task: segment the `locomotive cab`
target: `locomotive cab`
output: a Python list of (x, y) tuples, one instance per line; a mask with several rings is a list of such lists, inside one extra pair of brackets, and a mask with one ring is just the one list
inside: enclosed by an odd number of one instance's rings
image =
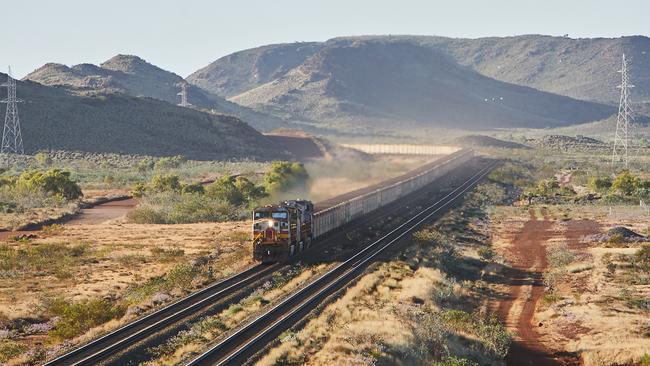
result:
[(283, 261), (310, 246), (312, 238), (311, 226), (313, 214), (313, 204), (309, 201), (296, 200), (292, 201), (285, 201), (278, 204), (260, 207), (253, 210), (253, 251), (254, 259), (263, 262), (276, 262)]

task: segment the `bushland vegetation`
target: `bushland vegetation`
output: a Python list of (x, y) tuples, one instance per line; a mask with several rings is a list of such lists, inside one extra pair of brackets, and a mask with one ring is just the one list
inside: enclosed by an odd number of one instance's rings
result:
[(274, 162), (269, 170), (264, 176), (261, 183), (256, 183), (245, 176), (235, 176), (229, 175), (223, 176), (212, 183), (205, 185), (195, 183), (183, 184), (179, 176), (171, 174), (158, 174), (153, 176), (149, 182), (136, 184), (133, 189), (134, 196), (142, 198), (142, 202), (137, 209), (130, 213), (129, 217), (133, 222), (142, 223), (168, 224), (234, 220), (246, 217), (250, 208), (265, 200), (275, 199), (277, 195), (296, 189), (303, 189), (308, 179), (308, 174), (303, 165), (299, 163), (283, 162)]
[(19, 228), (33, 222), (58, 217), (76, 212), (78, 208), (75, 201), (82, 196), (81, 188), (72, 178), (70, 172), (57, 169), (40, 170), (34, 169), (18, 173), (5, 171), (0, 174), (0, 227), (7, 229)]

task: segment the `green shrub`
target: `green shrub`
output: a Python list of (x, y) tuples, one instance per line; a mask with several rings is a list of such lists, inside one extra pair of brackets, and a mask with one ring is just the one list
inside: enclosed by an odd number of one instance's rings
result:
[(171, 224), (205, 222), (217, 222), (234, 220), (243, 217), (244, 213), (242, 208), (227, 204), (220, 201), (207, 195), (192, 193), (183, 194), (174, 192), (165, 192), (151, 195), (144, 197), (140, 204), (132, 211), (128, 215), (129, 220), (135, 223), (148, 224)]
[(202, 184), (198, 183), (190, 183), (192, 184), (183, 185), (181, 192), (186, 194), (189, 193), (197, 193), (201, 194), (205, 192), (204, 186)]
[(445, 357), (445, 358), (439, 361), (435, 361), (432, 365), (433, 366), (479, 366), (479, 364), (473, 361), (464, 358), (450, 357)]
[(164, 224), (168, 223), (167, 217), (163, 211), (157, 210), (153, 207), (147, 207), (143, 205), (140, 205), (137, 207), (128, 214), (129, 221), (140, 224)]
[(131, 193), (134, 197), (139, 198), (143, 197), (146, 194), (147, 188), (146, 184), (139, 182), (134, 185), (131, 191)]
[(473, 315), (464, 311), (452, 309), (444, 312), (442, 318), (451, 329), (458, 331), (467, 331), (469, 326), (471, 326), (473, 319)]
[(28, 347), (24, 344), (8, 339), (0, 339), (0, 362), (5, 362), (22, 354), (27, 351)]
[(25, 248), (17, 248), (5, 246), (0, 246), (0, 270), (7, 271), (30, 272), (39, 272), (52, 273), (58, 276), (68, 277), (71, 267), (83, 257), (87, 253), (89, 246), (86, 244), (68, 245), (59, 243), (42, 243), (29, 246)]
[(82, 192), (78, 184), (70, 179), (70, 173), (56, 169), (51, 169), (44, 172), (32, 170), (24, 172), (17, 177), (14, 184), (14, 189), (23, 194), (27, 195), (33, 192), (39, 191), (48, 194), (62, 197), (68, 200), (76, 199), (82, 196)]
[(154, 168), (158, 170), (175, 168), (179, 167), (183, 163), (187, 161), (187, 160), (184, 156), (178, 155), (177, 156), (165, 157), (160, 158), (154, 163)]
[(277, 161), (272, 163), (270, 170), (264, 175), (264, 184), (267, 192), (273, 193), (286, 192), (295, 189), (304, 189), (309, 178), (309, 176), (303, 164), (297, 162)]
[(122, 317), (125, 312), (125, 306), (114, 305), (107, 301), (102, 299), (94, 299), (75, 302), (69, 301), (62, 298), (55, 298), (48, 301), (44, 304), (44, 311), (51, 316), (59, 318), (54, 327), (50, 332), (53, 337), (60, 340), (70, 339), (82, 334), (94, 327), (113, 319)]
[(639, 178), (631, 174), (629, 171), (625, 170), (616, 176), (616, 177), (612, 183), (611, 189), (615, 192), (620, 194), (626, 196), (632, 195), (636, 190), (640, 183)]
[(259, 200), (264, 197), (268, 196), (264, 187), (256, 185), (245, 177), (238, 176), (235, 180), (234, 184), (241, 194), (246, 202), (254, 202)]
[(437, 230), (433, 229), (424, 229), (413, 233), (412, 238), (417, 244), (422, 246), (426, 245), (439, 244), (445, 242), (445, 236)]
[(196, 278), (201, 272), (201, 268), (185, 264), (178, 264), (164, 275), (151, 278), (144, 283), (130, 288), (127, 294), (127, 299), (134, 302), (139, 302), (147, 299), (157, 292), (169, 292), (177, 288), (183, 290), (189, 289), (194, 278)]
[(180, 179), (177, 175), (165, 174), (159, 174), (152, 177), (150, 185), (151, 190), (155, 192), (167, 192), (171, 191), (176, 192), (180, 191), (181, 187)]
[(553, 193), (559, 188), (559, 184), (557, 180), (553, 178), (554, 179), (548, 179), (540, 181), (533, 192), (536, 195), (544, 197), (550, 196)]
[(612, 182), (610, 178), (608, 177), (593, 177), (589, 182), (589, 187), (593, 190), (599, 192), (604, 192), (608, 191), (611, 187), (612, 186)]
[(243, 193), (235, 184), (235, 177), (231, 176), (225, 176), (218, 179), (214, 182), (208, 185), (205, 190), (206, 195), (226, 203), (237, 206), (243, 204), (245, 200)]
[(647, 353), (643, 355), (640, 360), (640, 365), (643, 366), (650, 366), (650, 354)]
[(512, 340), (512, 336), (499, 321), (496, 316), (491, 315), (486, 317), (481, 316), (477, 314), (471, 314), (461, 310), (447, 310), (442, 314), (442, 318), (449, 328), (457, 332), (463, 332), (475, 335), (481, 342), (488, 352), (497, 357), (504, 358), (508, 351)]

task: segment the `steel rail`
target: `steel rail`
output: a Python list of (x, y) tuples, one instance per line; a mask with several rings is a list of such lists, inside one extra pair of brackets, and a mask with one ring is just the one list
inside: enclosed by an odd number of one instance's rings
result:
[(179, 300), (149, 314), (60, 356), (45, 363), (44, 366), (74, 365), (93, 365), (98, 360), (110, 355), (115, 351), (126, 347), (158, 331), (163, 327), (190, 315), (197, 310), (210, 306), (215, 301), (271, 273), (276, 269), (277, 265), (265, 265), (259, 264), (193, 293)]

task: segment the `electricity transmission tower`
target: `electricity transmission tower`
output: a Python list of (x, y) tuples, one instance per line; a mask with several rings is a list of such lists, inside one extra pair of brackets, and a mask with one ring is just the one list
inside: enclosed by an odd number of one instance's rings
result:
[(17, 104), (23, 101), (16, 98), (16, 83), (11, 74), (11, 69), (10, 66), (6, 82), (0, 86), (7, 86), (7, 98), (1, 101), (7, 104), (1, 150), (0, 148), (0, 153), (24, 154), (23, 144), (18, 113)]
[(617, 121), (612, 158), (612, 165), (619, 163), (623, 163), (626, 168), (628, 167), (629, 158), (628, 151), (630, 147), (629, 142), (630, 124), (634, 122), (629, 101), (629, 89), (635, 86), (630, 84), (627, 69), (627, 61), (625, 55), (623, 53), (621, 70), (619, 71), (621, 74), (621, 84), (617, 87), (621, 89), (619, 108), (617, 116)]
[(192, 105), (187, 101), (187, 83), (180, 83), (181, 90), (177, 95), (181, 96), (181, 102), (177, 105), (184, 107), (188, 107)]

